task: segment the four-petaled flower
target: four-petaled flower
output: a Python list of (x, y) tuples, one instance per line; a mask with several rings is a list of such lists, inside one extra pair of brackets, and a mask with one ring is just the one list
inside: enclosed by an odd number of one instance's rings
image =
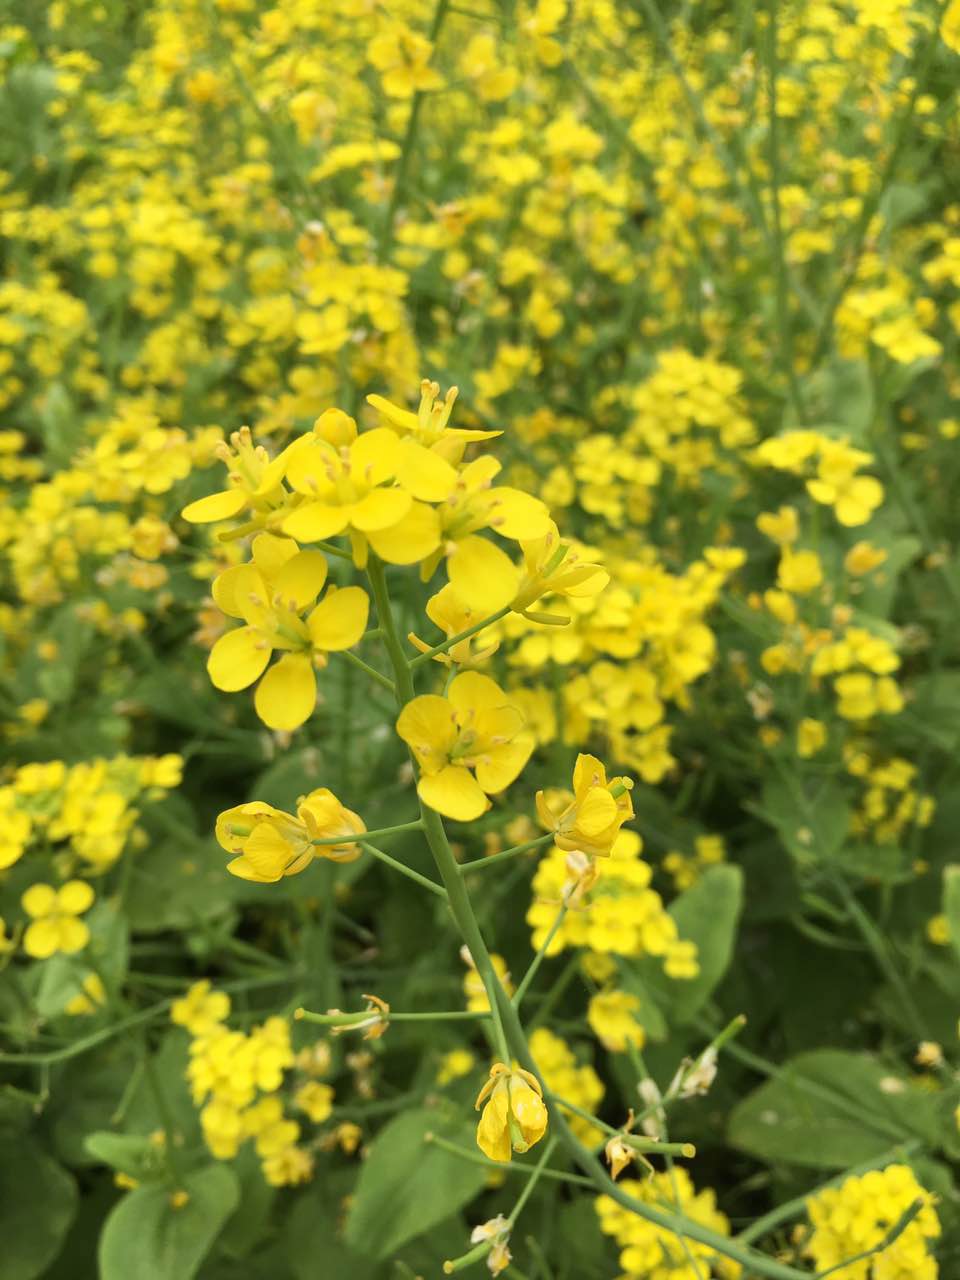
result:
[(630, 794), (631, 780), (622, 776), (607, 780), (604, 764), (592, 755), (580, 753), (577, 758), (573, 775), (574, 796), (558, 813), (551, 808), (545, 793), (540, 790), (536, 796), (537, 813), (546, 829), (554, 832), (556, 847), (569, 851), (578, 850), (592, 857), (609, 855), (622, 825), (634, 816)]
[(26, 930), (23, 941), (24, 951), (34, 958), (45, 959), (59, 952), (73, 954), (82, 950), (90, 939), (90, 930), (86, 923), (78, 918), (90, 908), (94, 901), (94, 891), (87, 882), (75, 879), (67, 882), (58, 889), (44, 883), (35, 884), (25, 891), (21, 899), (23, 908), (32, 921)]
[(490, 1068), (489, 1078), (479, 1093), (475, 1106), (476, 1110), (483, 1108), (477, 1131), (477, 1144), (489, 1159), (509, 1163), (513, 1151), (524, 1153), (543, 1137), (547, 1127), (548, 1115), (539, 1081), (533, 1074), (521, 1068), (512, 1068), (499, 1061)]
[[(319, 788), (299, 800), (296, 817), (258, 800), (222, 812), (216, 822), (216, 837), (221, 846), (235, 856), (226, 869), (238, 877), (263, 883), (272, 883), (303, 870), (315, 856), (338, 862), (350, 862), (361, 855), (355, 838), (366, 831), (364, 821), (354, 812), (344, 807), (328, 788)], [(314, 843), (344, 837), (335, 843)]]

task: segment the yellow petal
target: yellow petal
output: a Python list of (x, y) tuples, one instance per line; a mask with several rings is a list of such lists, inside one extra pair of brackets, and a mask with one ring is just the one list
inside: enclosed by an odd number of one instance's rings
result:
[(369, 540), (378, 556), (388, 563), (401, 565), (416, 563), (424, 560), (439, 548), (441, 541), (441, 528), (439, 515), (434, 509), (415, 500), (406, 515), (396, 524), (385, 529), (373, 531), (369, 534)]
[(288, 561), (298, 552), (299, 548), (293, 539), (268, 532), (262, 532), (253, 538), (251, 545), (251, 553), (253, 562), (264, 577), (269, 580)]
[(491, 542), (479, 536), (471, 535), (459, 541), (448, 559), (448, 573), (451, 587), (464, 606), (474, 611), (479, 618), (493, 614), (509, 605), (517, 593), (520, 574), (506, 553)]
[(88, 883), (80, 880), (71, 880), (61, 887), (57, 896), (57, 906), (59, 910), (74, 915), (79, 915), (89, 909), (93, 902), (95, 897), (94, 891)]
[(395, 432), (387, 428), (376, 428), (360, 434), (350, 448), (350, 473), (355, 482), (371, 486), (379, 484), (394, 476), (400, 453), (400, 442)]
[(257, 870), (244, 856), (232, 859), (227, 865), (227, 871), (236, 877), (259, 883), (274, 883), (273, 878), (264, 878)]
[(398, 488), (380, 488), (373, 490), (351, 508), (350, 521), (355, 528), (365, 532), (383, 529), (396, 524), (407, 514), (412, 504), (412, 500), (409, 494)]
[(34, 918), (44, 917), (52, 913), (56, 907), (57, 897), (56, 891), (50, 885), (38, 883), (27, 889), (22, 896), (21, 901), (22, 906), (27, 915)]
[(476, 762), (476, 775), (479, 786), (488, 794), (495, 794), (510, 785), (522, 771), (532, 752), (534, 744), (532, 735), (524, 733), (513, 741), (502, 745), (486, 753)]
[(253, 830), (257, 819), (268, 816), (286, 817), (282, 812), (261, 801), (253, 801), (229, 809), (221, 813), (216, 820), (215, 837), (222, 848), (231, 853), (238, 853), (242, 852), (244, 842)]
[(291, 445), (287, 455), (286, 479), (295, 491), (312, 496), (324, 495), (333, 492), (334, 485), (330, 473), (341, 474), (343, 469), (341, 460), (335, 450), (330, 445), (314, 436), (305, 436)]
[(461, 821), (471, 821), (479, 817), (490, 807), (490, 803), (479, 784), (467, 768), (457, 765), (449, 765), (434, 774), (423, 774), (418, 785), (418, 794), (426, 804), (444, 816)]
[(247, 496), (241, 489), (235, 488), (210, 495), (187, 505), (181, 513), (183, 519), (191, 523), (210, 523), (231, 518), (239, 513), (247, 503)]
[(207, 669), (214, 686), (224, 691), (236, 691), (249, 687), (262, 673), (269, 662), (271, 650), (267, 643), (255, 629), (246, 626), (231, 631), (218, 639), (208, 658)]
[(589, 789), (596, 786), (605, 787), (607, 783), (605, 766), (596, 756), (580, 752), (576, 761), (573, 774), (573, 788), (578, 800), (585, 796)]
[(89, 928), (83, 921), (71, 916), (65, 916), (58, 919), (59, 943), (58, 949), (68, 954), (73, 954), (83, 949), (88, 943), (90, 936)]
[(606, 789), (597, 787), (590, 790), (577, 809), (576, 828), (589, 837), (595, 837), (607, 830), (616, 821), (619, 811), (616, 801)]
[(217, 576), (212, 585), (212, 595), (219, 608), (230, 617), (246, 619), (252, 605), (251, 596), (257, 595), (261, 598), (264, 608), (266, 604), (266, 587), (262, 577), (252, 564), (243, 564), (229, 567)]
[(375, 394), (366, 396), (366, 402), (393, 423), (404, 431), (416, 431), (419, 425), (419, 420), (417, 414), (394, 405), (383, 397)]
[(548, 509), (542, 501), (511, 487), (502, 486), (490, 490), (491, 508), (490, 525), (498, 533), (505, 537), (522, 540), (544, 537), (550, 530), (552, 523)]
[(456, 484), (458, 472), (449, 462), (413, 440), (403, 441), (396, 473), (397, 481), (414, 497), (425, 502), (441, 502), (449, 496)]
[(285, 533), (301, 542), (315, 541), (329, 538), (342, 532), (348, 524), (348, 515), (343, 507), (326, 503), (321, 501), (307, 503), (293, 511), (283, 522), (282, 528)]
[(326, 559), (320, 551), (300, 551), (285, 563), (274, 576), (270, 585), (273, 595), (279, 595), (284, 603), (292, 602), (298, 612), (310, 605), (319, 594), (326, 580), (328, 568)]
[(33, 922), (27, 929), (23, 941), (24, 950), (33, 958), (45, 959), (59, 951), (60, 939), (59, 922), (54, 918), (47, 917)]
[(403, 707), (396, 723), (397, 732), (413, 751), (425, 772), (435, 773), (445, 766), (456, 741), (457, 731), (453, 708), (446, 698), (435, 695), (422, 695), (413, 699)]
[(337, 651), (350, 648), (359, 641), (366, 627), (369, 610), (369, 598), (362, 588), (354, 586), (338, 589), (331, 586), (323, 599), (312, 612), (306, 622), (314, 648), (323, 651)]
[(316, 678), (311, 660), (305, 654), (285, 654), (264, 676), (257, 688), (255, 696), (255, 709), (262, 722), (274, 730), (292, 731), (304, 723), (313, 712), (316, 702)]
[(291, 860), (295, 852), (273, 824), (268, 821), (257, 824), (245, 844), (243, 855), (247, 864), (257, 873), (257, 878), (264, 882), (278, 881), (283, 875), (285, 868)]

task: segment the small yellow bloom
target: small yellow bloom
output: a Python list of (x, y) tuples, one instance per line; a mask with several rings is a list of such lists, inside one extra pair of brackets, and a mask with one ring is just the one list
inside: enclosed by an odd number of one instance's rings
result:
[(512, 1069), (501, 1062), (491, 1067), (488, 1080), (480, 1091), (475, 1105), (477, 1110), (485, 1103), (477, 1131), (478, 1147), (492, 1160), (510, 1162), (513, 1151), (524, 1153), (543, 1137), (547, 1127), (548, 1115), (539, 1082), (533, 1074), (520, 1068)]
[(222, 443), (218, 448), (218, 454), (228, 467), (230, 488), (189, 504), (180, 514), (190, 523), (214, 523), (237, 516), (249, 505), (255, 517), (264, 523), (273, 509), (283, 504), (282, 478), (284, 463), (282, 455), (271, 461), (263, 446), (254, 446), (249, 428), (244, 427), (231, 436), (231, 446)]
[(25, 933), (23, 945), (28, 955), (42, 960), (60, 952), (71, 954), (81, 951), (88, 944), (90, 933), (87, 924), (78, 918), (90, 908), (94, 900), (94, 891), (87, 882), (71, 879), (58, 890), (45, 883), (34, 884), (24, 893), (21, 900), (23, 908), (32, 921)]
[(315, 1123), (322, 1123), (328, 1119), (332, 1113), (334, 1096), (334, 1090), (332, 1086), (316, 1081), (309, 1081), (300, 1087), (294, 1097), (294, 1104), (301, 1110), (306, 1113), (309, 1119)]
[(210, 980), (204, 979), (193, 984), (184, 995), (173, 1002), (170, 1015), (173, 1023), (185, 1027), (194, 1037), (208, 1034), (229, 1016), (231, 1005), (230, 997), (226, 992), (213, 991)]
[(638, 997), (629, 992), (618, 990), (610, 990), (595, 994), (589, 1002), (587, 1017), (589, 1025), (605, 1048), (611, 1052), (625, 1052), (628, 1045), (641, 1049), (645, 1041), (645, 1030), (635, 1017), (641, 1003)]
[(474, 820), (490, 807), (489, 795), (502, 791), (518, 776), (533, 750), (533, 737), (525, 729), (524, 717), (492, 679), (475, 672), (463, 672), (452, 681), (445, 697), (425, 695), (414, 698), (403, 708), (397, 722), (397, 731), (413, 752), (422, 770), (417, 792), (425, 803), (445, 816), (462, 821)]
[(444, 87), (444, 78), (428, 64), (433, 53), (433, 43), (404, 24), (398, 22), (375, 35), (367, 47), (367, 59), (380, 73), (384, 92), (391, 97), (410, 98), (415, 94)]
[(788, 547), (783, 547), (778, 572), (778, 584), (780, 588), (792, 594), (803, 595), (808, 594), (823, 582), (823, 571), (819, 557), (815, 552), (807, 550), (793, 551)]
[(605, 766), (597, 757), (581, 753), (577, 758), (573, 775), (574, 797), (559, 814), (551, 808), (544, 792), (540, 790), (536, 796), (537, 813), (545, 828), (554, 832), (557, 847), (567, 851), (578, 850), (590, 856), (608, 856), (623, 824), (634, 816), (630, 793), (633, 783), (629, 778), (617, 777), (607, 780)]
[(880, 566), (887, 560), (888, 556), (887, 552), (873, 545), (868, 541), (863, 540), (856, 543), (847, 553), (844, 559), (844, 570), (852, 576), (864, 576)]
[(810, 758), (823, 748), (827, 740), (827, 729), (823, 722), (812, 718), (805, 718), (800, 721), (797, 730), (797, 753), (802, 758)]
[[(216, 823), (216, 839), (227, 852), (237, 855), (226, 869), (238, 877), (263, 883), (271, 883), (303, 870), (315, 856), (337, 862), (354, 861), (361, 854), (354, 838), (366, 830), (363, 820), (356, 813), (345, 808), (329, 789), (319, 788), (299, 800), (296, 817), (260, 801), (249, 802), (221, 813)], [(343, 837), (342, 842), (327, 844), (313, 842)]]
[(512, 604), (513, 610), (535, 621), (565, 622), (570, 620), (558, 616), (530, 613), (530, 606), (545, 594), (583, 598), (595, 596), (605, 589), (610, 580), (608, 572), (597, 564), (581, 562), (578, 554), (571, 544), (561, 540), (556, 525), (551, 522), (548, 532), (541, 537), (520, 542), (524, 560), (524, 575)]
[(70, 1016), (91, 1015), (106, 1004), (106, 992), (102, 981), (97, 973), (89, 973), (82, 980), (82, 990), (76, 993), (67, 1003), (64, 1011)]

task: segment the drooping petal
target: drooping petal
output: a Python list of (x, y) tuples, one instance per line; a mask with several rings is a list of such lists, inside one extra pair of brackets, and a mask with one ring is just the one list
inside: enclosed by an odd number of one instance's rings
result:
[(368, 532), (386, 528), (399, 522), (411, 508), (412, 502), (410, 494), (399, 488), (389, 488), (381, 487), (373, 490), (351, 508), (350, 522), (356, 528), (364, 532)]
[(348, 515), (343, 507), (320, 501), (307, 503), (297, 508), (283, 521), (282, 528), (285, 533), (301, 542), (315, 541), (329, 538), (342, 532), (348, 524)]
[(369, 533), (369, 540), (378, 556), (388, 563), (402, 565), (420, 562), (433, 554), (440, 547), (441, 539), (440, 517), (434, 509), (418, 501), (414, 501), (405, 516), (395, 525)]
[(301, 726), (311, 715), (316, 703), (316, 678), (311, 660), (306, 654), (284, 654), (266, 674), (258, 686), (255, 695), (255, 709), (262, 722), (274, 730), (291, 731)]
[(271, 586), (274, 595), (279, 595), (285, 603), (292, 602), (298, 613), (313, 602), (319, 594), (327, 578), (328, 566), (324, 556), (320, 551), (305, 550), (299, 551), (280, 568), (273, 578)]
[(210, 653), (207, 664), (207, 670), (215, 687), (228, 692), (241, 690), (250, 686), (262, 674), (270, 659), (270, 647), (258, 631), (251, 627), (246, 626), (231, 631), (219, 638)]
[(211, 523), (231, 518), (239, 513), (247, 503), (247, 496), (241, 489), (237, 488), (219, 492), (197, 500), (189, 504), (181, 513), (182, 518), (191, 523)]
[(461, 821), (471, 821), (479, 817), (491, 806), (480, 785), (466, 767), (455, 765), (449, 765), (434, 774), (423, 774), (418, 784), (418, 794), (426, 804), (444, 816)]
[(457, 481), (457, 471), (452, 465), (440, 456), (412, 440), (405, 440), (399, 456), (396, 476), (398, 481), (413, 497), (426, 502), (442, 502), (452, 493)]
[(369, 613), (369, 598), (362, 588), (355, 586), (337, 589), (331, 585), (323, 599), (309, 615), (307, 625), (314, 648), (323, 651), (338, 651), (350, 648), (359, 641), (366, 627)]
[(519, 573), (507, 554), (487, 539), (474, 535), (459, 540), (448, 558), (448, 572), (450, 584), (458, 598), (481, 618), (495, 613), (509, 605), (516, 595), (519, 584)]

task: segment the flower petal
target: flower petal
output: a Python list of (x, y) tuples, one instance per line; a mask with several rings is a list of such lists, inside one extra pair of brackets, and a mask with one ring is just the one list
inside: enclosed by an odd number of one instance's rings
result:
[(353, 481), (370, 486), (377, 485), (394, 476), (400, 453), (400, 441), (396, 433), (389, 428), (381, 427), (360, 434), (350, 448), (350, 474)]
[(24, 892), (21, 899), (21, 904), (27, 915), (33, 918), (39, 918), (49, 915), (55, 910), (57, 899), (56, 891), (50, 885), (43, 883), (38, 883), (33, 885)]
[(69, 954), (73, 954), (83, 949), (87, 944), (90, 938), (90, 931), (85, 922), (72, 916), (59, 917), (58, 923), (59, 941), (59, 950)]
[(491, 504), (490, 526), (498, 533), (507, 538), (524, 540), (544, 537), (550, 530), (552, 523), (548, 509), (542, 501), (511, 487), (501, 486), (491, 490), (489, 496)]
[(366, 627), (369, 611), (369, 598), (362, 588), (355, 586), (339, 589), (331, 586), (322, 600), (307, 618), (307, 625), (314, 648), (323, 651), (338, 651), (350, 648), (359, 641)]
[(423, 774), (418, 784), (418, 794), (426, 804), (444, 816), (461, 821), (471, 821), (479, 817), (490, 807), (490, 803), (479, 784), (466, 767), (457, 765), (449, 765), (434, 774)]
[(247, 496), (243, 490), (234, 488), (207, 496), (188, 504), (181, 513), (182, 518), (191, 523), (211, 523), (231, 518), (239, 513), (247, 503)]
[(251, 544), (251, 554), (253, 562), (263, 576), (269, 580), (288, 561), (298, 552), (299, 548), (293, 539), (264, 531), (254, 537)]
[(413, 699), (404, 706), (396, 723), (397, 732), (413, 751), (423, 770), (429, 773), (438, 773), (446, 764), (457, 737), (457, 731), (453, 707), (447, 699), (436, 695), (421, 695)]
[(75, 879), (68, 882), (61, 887), (57, 895), (57, 906), (59, 910), (72, 915), (78, 915), (88, 910), (93, 903), (95, 898), (94, 890), (87, 882)]
[(457, 483), (457, 470), (439, 455), (412, 440), (405, 440), (399, 456), (396, 474), (398, 482), (414, 497), (425, 502), (442, 502), (449, 496)]
[(59, 950), (60, 942), (59, 922), (54, 918), (47, 917), (34, 921), (26, 930), (23, 941), (23, 947), (27, 954), (35, 958), (42, 959), (50, 957)]
[(356, 528), (364, 532), (383, 529), (396, 524), (407, 514), (412, 504), (410, 494), (399, 488), (381, 488), (374, 489), (352, 507), (350, 514), (350, 523)]
[(207, 669), (213, 684), (223, 691), (237, 691), (249, 687), (262, 674), (270, 659), (271, 648), (258, 631), (251, 627), (246, 626), (228, 632), (217, 640), (208, 658)]
[(304, 654), (285, 654), (263, 677), (255, 692), (255, 709), (262, 722), (274, 730), (291, 731), (301, 726), (311, 715), (315, 707), (317, 694), (315, 671), (310, 658)]
[(515, 598), (519, 584), (519, 573), (507, 554), (491, 542), (479, 536), (471, 535), (457, 542), (448, 559), (448, 573), (451, 587), (464, 606), (474, 610), (479, 617), (491, 615), (506, 607)]
[(522, 771), (532, 753), (534, 745), (533, 734), (521, 733), (518, 737), (485, 753), (476, 763), (476, 776), (479, 785), (489, 794), (495, 794), (510, 785)]
[(292, 603), (298, 613), (317, 598), (326, 580), (328, 569), (327, 562), (321, 551), (305, 550), (298, 552), (282, 566), (270, 582), (272, 594), (280, 596), (284, 603)]
[(321, 501), (307, 503), (295, 509), (282, 523), (283, 532), (303, 543), (329, 538), (342, 532), (348, 524), (348, 515), (343, 507), (326, 503)]
[(378, 556), (388, 563), (401, 565), (416, 563), (424, 560), (439, 548), (441, 543), (441, 528), (439, 515), (434, 509), (418, 501), (414, 501), (408, 512), (397, 524), (370, 533), (369, 540)]

